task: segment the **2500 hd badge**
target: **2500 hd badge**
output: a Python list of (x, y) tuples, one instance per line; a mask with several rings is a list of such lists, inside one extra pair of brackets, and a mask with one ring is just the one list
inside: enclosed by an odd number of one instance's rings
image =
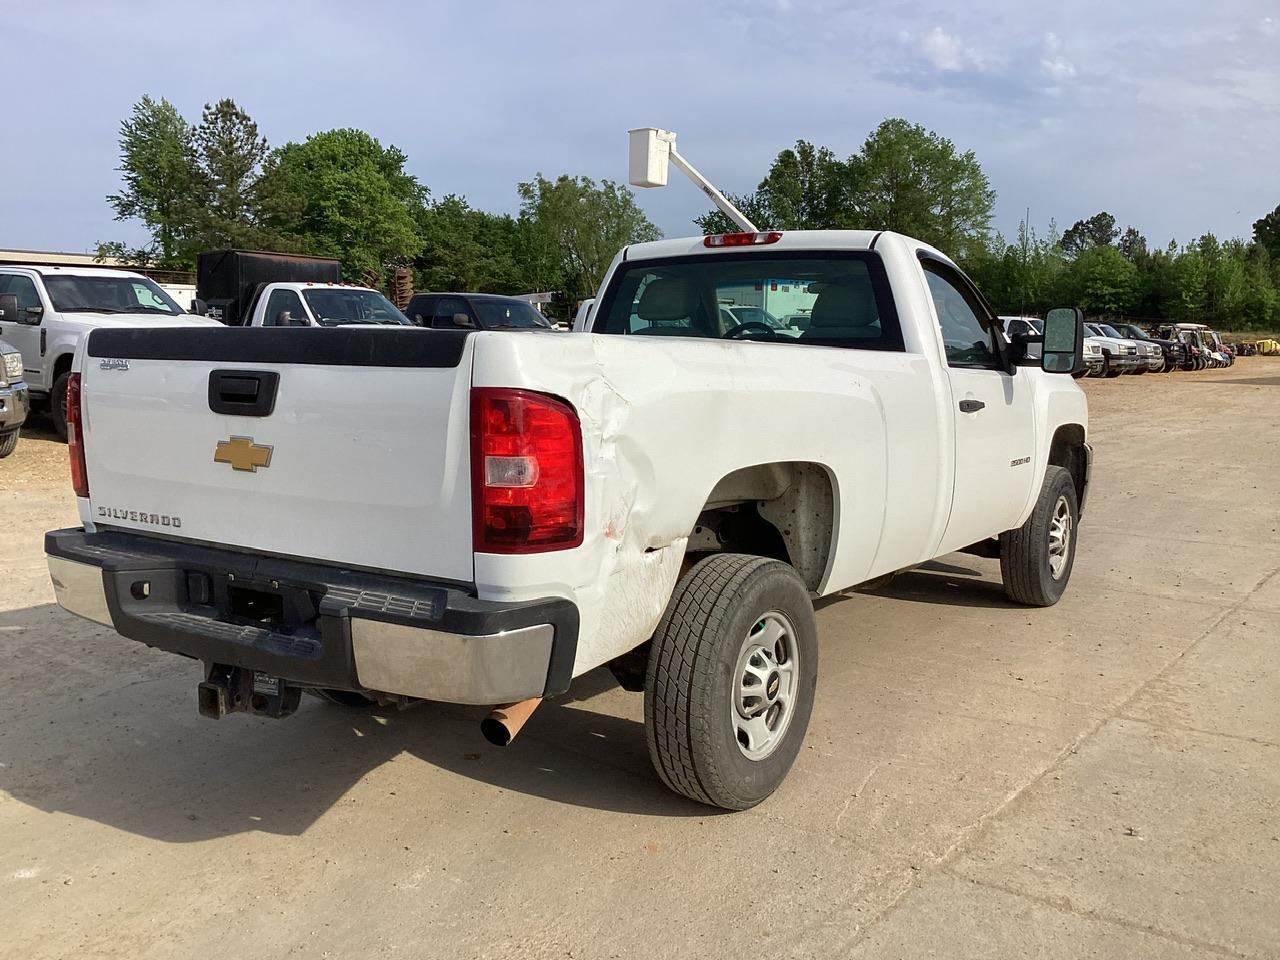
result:
[(161, 515), (144, 511), (128, 510), (98, 505), (96, 513), (99, 518), (110, 519), (124, 519), (129, 521), (163, 527), (181, 528), (182, 524), (181, 517)]

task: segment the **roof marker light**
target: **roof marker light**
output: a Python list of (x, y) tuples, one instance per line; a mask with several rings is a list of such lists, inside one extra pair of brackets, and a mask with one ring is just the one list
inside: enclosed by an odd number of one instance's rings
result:
[(709, 248), (736, 246), (747, 246), (769, 244), (775, 243), (781, 239), (782, 231), (763, 231), (761, 232), (750, 232), (730, 233), (704, 236), (703, 241), (705, 246)]

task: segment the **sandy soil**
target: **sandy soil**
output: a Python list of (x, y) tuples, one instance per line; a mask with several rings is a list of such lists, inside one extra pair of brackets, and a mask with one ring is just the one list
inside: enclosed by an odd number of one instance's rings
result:
[(136, 645), (55, 606), (40, 550), (44, 530), (76, 522), (62, 447), (35, 428), (0, 472), (0, 908), (0, 958), (224, 956), (513, 958), (704, 957), (1278, 957), (1280, 939), (1280, 360), (1257, 359), (1220, 371), (1087, 382), (1097, 466), (1071, 589), (1056, 608), (1032, 611), (1005, 603), (996, 562), (955, 555), (900, 577), (883, 590), (823, 600), (820, 692), (805, 748), (785, 786), (749, 813), (723, 815), (668, 794), (648, 767), (640, 696), (624, 693), (601, 671), (580, 679), (569, 697), (542, 707), (513, 746), (499, 751), (480, 738), (477, 711), (451, 707), (361, 711), (310, 701), (289, 721), (199, 719), (194, 708), (198, 666)]

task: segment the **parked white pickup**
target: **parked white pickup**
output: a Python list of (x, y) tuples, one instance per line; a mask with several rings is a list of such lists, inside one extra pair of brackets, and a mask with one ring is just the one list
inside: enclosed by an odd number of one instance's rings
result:
[[(71, 454), (83, 527), (50, 533), (46, 549), (59, 602), (134, 639), (205, 661), (202, 712), (291, 713), (303, 687), (337, 696), (502, 704), (564, 693), (573, 677), (608, 663), (626, 687), (645, 690), (649, 746), (657, 771), (670, 787), (699, 801), (737, 810), (762, 801), (787, 774), (805, 732), (819, 670), (813, 599), (960, 549), (999, 556), (1008, 595), (1031, 606), (1055, 603), (1069, 581), (1090, 470), (1086, 399), (1069, 375), (1079, 365), (1083, 326), (1078, 310), (1050, 311), (1040, 361), (1017, 355), (982, 296), (950, 260), (924, 244), (890, 232), (818, 231), (697, 237), (628, 246), (615, 258), (581, 332), (570, 335), (407, 329), (97, 331), (79, 353), (76, 391), (92, 414)], [(720, 303), (746, 304), (773, 285), (788, 287), (809, 322), (797, 336), (751, 321), (727, 325)], [(505, 715), (509, 737), (528, 708)]]
[(214, 326), (216, 322), (186, 313), (158, 284), (139, 273), (103, 268), (32, 266), (0, 266), (0, 339), (6, 339), (22, 353), (25, 379), (35, 402), (50, 402), (56, 431), (66, 437), (66, 390), (75, 350), (87, 331), (102, 327), (129, 327)]
[(408, 325), (411, 321), (383, 295), (373, 289), (345, 284), (324, 284), (300, 282), (273, 282), (265, 285), (258, 291), (247, 326), (333, 326), (358, 324)]

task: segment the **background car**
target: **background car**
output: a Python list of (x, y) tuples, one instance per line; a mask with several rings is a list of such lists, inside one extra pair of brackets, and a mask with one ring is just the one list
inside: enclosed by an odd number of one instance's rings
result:
[(1135, 373), (1142, 363), (1137, 354), (1137, 346), (1135, 342), (1107, 335), (1097, 324), (1085, 323), (1086, 340), (1095, 342), (1103, 352), (1103, 366), (1102, 375), (1108, 377), (1117, 377), (1124, 373)]
[(553, 323), (525, 300), (517, 298), (491, 294), (449, 292), (445, 293), (419, 293), (412, 296), (405, 313), (415, 325), (439, 329), (470, 329), (485, 330), (506, 329), (555, 330)]
[[(1006, 335), (1011, 338), (1016, 335), (1043, 336), (1043, 321), (1038, 318), (1022, 316), (1002, 316), (998, 318), (1003, 322)], [(1088, 376), (1101, 376), (1104, 371), (1104, 356), (1101, 345), (1086, 337), (1083, 359), (1085, 365), (1084, 369), (1072, 375), (1078, 378)], [(1042, 344), (1028, 344), (1027, 355), (1031, 358), (1041, 357)]]
[(1131, 339), (1155, 344), (1160, 348), (1163, 356), (1163, 366), (1160, 372), (1171, 372), (1181, 368), (1185, 361), (1186, 347), (1178, 340), (1152, 337), (1143, 329), (1135, 324), (1129, 323), (1112, 323), (1111, 327)]
[(29, 411), (29, 398), (28, 389), (23, 377), (23, 361), (19, 350), (4, 340), (0, 340), (0, 458), (5, 458), (14, 452), (19, 438), (19, 433)]

